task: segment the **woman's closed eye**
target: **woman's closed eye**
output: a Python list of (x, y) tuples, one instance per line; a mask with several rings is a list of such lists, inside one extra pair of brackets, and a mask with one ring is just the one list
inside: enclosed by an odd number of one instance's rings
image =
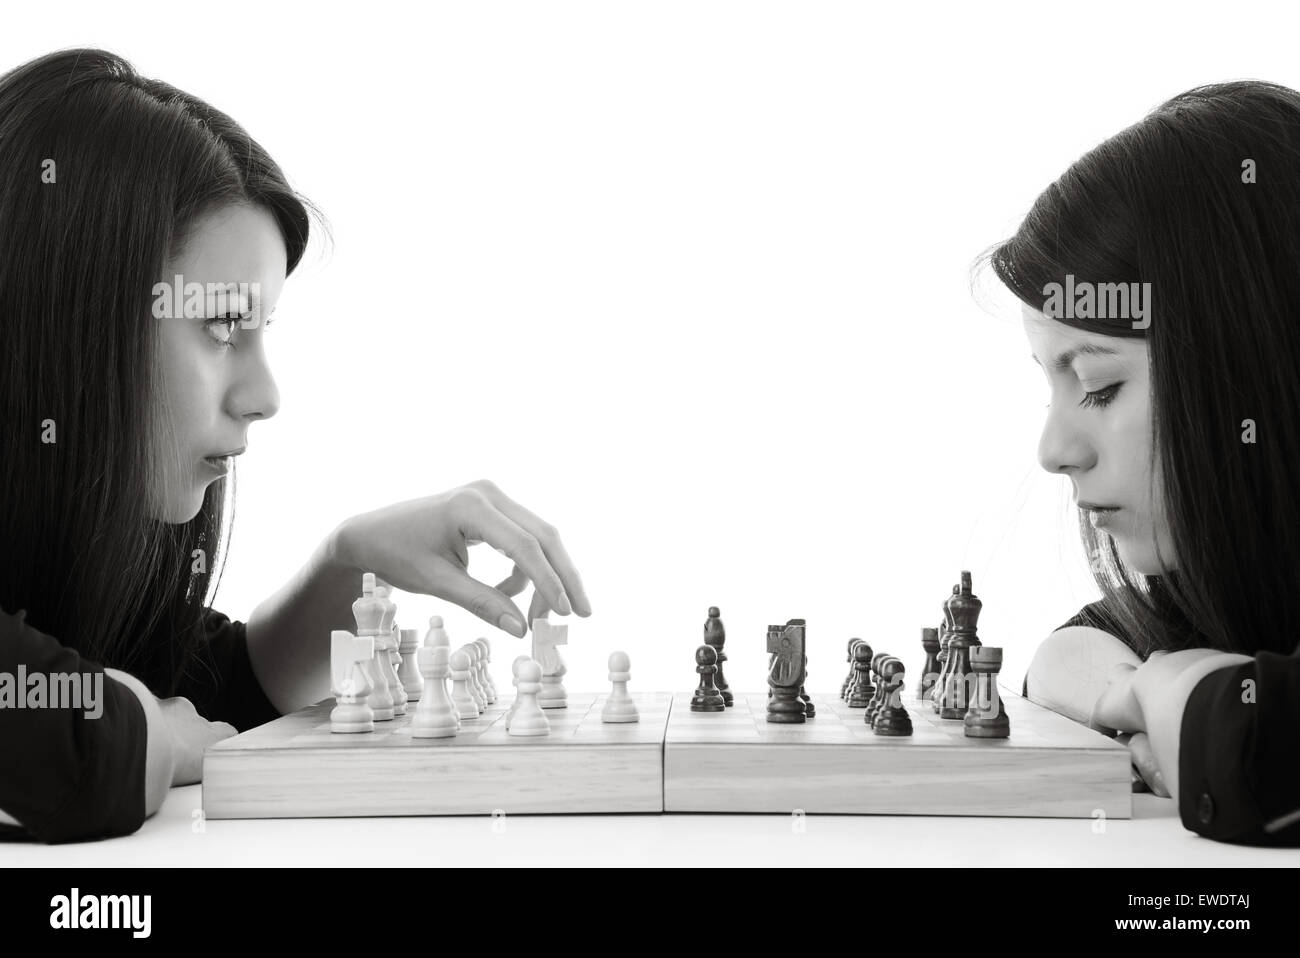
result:
[(1116, 398), (1123, 383), (1118, 382), (1109, 386), (1093, 391), (1086, 392), (1079, 405), (1090, 408), (1107, 406)]

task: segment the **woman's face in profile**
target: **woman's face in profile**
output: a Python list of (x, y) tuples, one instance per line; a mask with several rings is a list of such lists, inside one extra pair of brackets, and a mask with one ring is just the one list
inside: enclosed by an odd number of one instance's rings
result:
[(205, 294), (199, 316), (189, 315), (175, 302), (168, 318), (154, 319), (158, 325), (155, 411), (158, 421), (154, 439), (157, 466), (151, 479), (152, 513), (164, 522), (185, 523), (199, 512), (207, 486), (227, 474), (232, 456), (244, 451), (249, 423), (275, 415), (280, 398), (265, 357), (264, 337), (268, 319), (278, 300), (286, 276), (286, 248), (274, 218), (266, 209), (239, 204), (219, 208), (194, 222), (179, 253), (168, 260), (162, 281), (172, 287), (178, 274), (186, 288), (198, 283), (206, 292), (224, 286), (231, 294)]
[(1042, 367), (1050, 387), (1051, 401), (1037, 452), (1040, 463), (1046, 471), (1065, 475), (1071, 480), (1076, 504), (1083, 508), (1094, 527), (1111, 536), (1126, 567), (1145, 575), (1158, 575), (1177, 567), (1158, 481), (1152, 470), (1154, 435), (1152, 425), (1148, 347), (1144, 339), (1106, 336), (1073, 328), (1025, 305), (1022, 317), (1034, 360)]

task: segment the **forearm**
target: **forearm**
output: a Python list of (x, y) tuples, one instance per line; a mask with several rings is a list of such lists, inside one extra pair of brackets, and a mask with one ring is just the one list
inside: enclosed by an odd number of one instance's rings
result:
[(1171, 796), (1177, 802), (1179, 795), (1179, 755), (1184, 714), (1189, 698), (1199, 682), (1209, 673), (1251, 661), (1249, 656), (1226, 653), (1205, 655), (1174, 673), (1170, 671), (1152, 675), (1151, 679), (1135, 684), (1134, 693), (1141, 707), (1151, 748)]
[(341, 629), (354, 629), (350, 605), (359, 594), (361, 571), (341, 557), (337, 529), (315, 551), (307, 563), (280, 589), (258, 605), (245, 625), (251, 666), (269, 700), (284, 714), (328, 697), (330, 690), (329, 664), (330, 632)]

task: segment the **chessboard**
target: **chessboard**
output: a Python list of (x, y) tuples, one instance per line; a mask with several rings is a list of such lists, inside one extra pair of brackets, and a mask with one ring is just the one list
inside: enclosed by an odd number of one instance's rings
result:
[(503, 724), (509, 700), (505, 696), (451, 739), (418, 739), (409, 734), (412, 711), (365, 734), (330, 733), (331, 699), (214, 745), (204, 755), (203, 801), (206, 818), (702, 812), (868, 814), (1128, 818), (1131, 814), (1130, 753), (1124, 745), (1007, 691), (1001, 693), (1012, 726), (1009, 739), (965, 738), (961, 721), (940, 720), (927, 704), (906, 702), (915, 730), (907, 737), (878, 736), (864, 723), (863, 712), (829, 696), (813, 694), (816, 716), (803, 724), (779, 725), (766, 722), (766, 694), (735, 695), (735, 704), (721, 713), (691, 712), (690, 694), (634, 693), (641, 721), (622, 725), (600, 722), (605, 695), (570, 694), (566, 709), (546, 709), (551, 734), (533, 739), (508, 735)]
[(533, 738), (508, 735), (503, 721), (510, 704), (508, 697), (495, 703), (452, 738), (414, 738), (411, 731), (414, 703), (405, 715), (375, 725), (374, 733), (336, 734), (329, 729), (333, 698), (216, 744), (205, 751), (202, 789), (205, 818), (238, 818), (589, 813), (660, 813), (663, 809), (663, 742), (672, 697), (666, 694), (642, 693), (632, 695), (640, 715), (639, 723), (602, 724), (601, 711), (607, 695), (568, 694), (567, 708), (546, 710), (550, 734)]
[(998, 690), (1012, 727), (1007, 739), (966, 738), (962, 721), (941, 719), (928, 702), (904, 701), (914, 731), (903, 737), (877, 735), (864, 720), (864, 708), (851, 708), (842, 700), (813, 695), (816, 716), (803, 724), (783, 725), (766, 722), (767, 694), (737, 694), (725, 713), (691, 712), (689, 693), (675, 696), (669, 717), (664, 754), (664, 810), (670, 812), (714, 812), (860, 814), (1036, 817), (1131, 818), (1130, 750), (1114, 740), (1006, 690)]

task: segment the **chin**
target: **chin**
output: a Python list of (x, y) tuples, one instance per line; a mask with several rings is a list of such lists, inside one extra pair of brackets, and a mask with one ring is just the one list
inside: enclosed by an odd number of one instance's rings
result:
[(161, 520), (169, 524), (180, 525), (187, 523), (196, 517), (202, 509), (203, 505), (205, 488), (200, 487), (196, 492), (184, 497), (178, 497), (168, 502), (166, 506), (161, 512)]
[(1124, 566), (1132, 572), (1145, 576), (1161, 576), (1171, 571), (1167, 563), (1162, 562), (1153, 544), (1145, 544), (1138, 546), (1120, 539), (1116, 539), (1116, 547)]

